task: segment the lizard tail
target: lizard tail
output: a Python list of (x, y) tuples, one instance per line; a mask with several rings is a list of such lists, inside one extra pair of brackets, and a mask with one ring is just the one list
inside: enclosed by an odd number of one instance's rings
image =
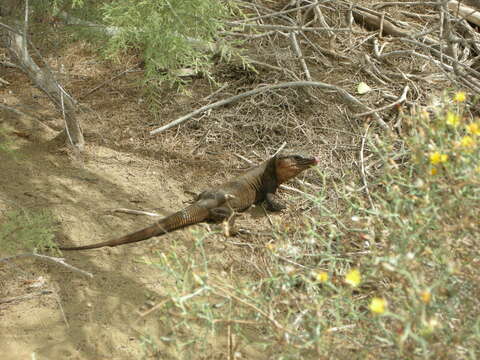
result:
[(60, 250), (83, 250), (94, 249), (108, 246), (113, 247), (129, 243), (139, 242), (157, 236), (180, 229), (187, 226), (205, 221), (209, 215), (209, 211), (205, 208), (194, 204), (182, 210), (164, 218), (145, 228), (116, 239), (90, 245), (71, 247), (59, 247)]

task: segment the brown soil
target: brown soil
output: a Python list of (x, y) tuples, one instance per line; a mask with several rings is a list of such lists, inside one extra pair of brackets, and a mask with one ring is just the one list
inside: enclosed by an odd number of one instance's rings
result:
[[(104, 86), (83, 101), (83, 110), (79, 115), (86, 137), (86, 150), (81, 155), (49, 143), (63, 126), (63, 120), (44, 93), (34, 87), (26, 76), (16, 69), (1, 67), (0, 77), (10, 83), (0, 88), (0, 97), (4, 104), (24, 114), (0, 108), (3, 132), (10, 140), (16, 155), (0, 152), (0, 209), (50, 209), (59, 225), (57, 240), (63, 244), (74, 245), (89, 244), (122, 235), (152, 223), (152, 218), (110, 212), (117, 207), (153, 211), (165, 215), (184, 206), (192, 197), (188, 192), (197, 192), (236, 174), (248, 166), (232, 154), (233, 150), (256, 161), (265, 156), (265, 144), (270, 154), (282, 143), (274, 138), (244, 150), (242, 142), (249, 143), (247, 138), (232, 139), (217, 128), (210, 139), (202, 127), (232, 126), (225, 116), (229, 109), (219, 110), (211, 119), (207, 118), (152, 138), (146, 133), (156, 121), (151, 119), (139, 86), (140, 74), (132, 73)], [(40, 295), (0, 304), (0, 347), (3, 359), (29, 358), (33, 353), (44, 359), (97, 359), (102, 358), (131, 359), (143, 356), (142, 336), (148, 336), (161, 347), (161, 338), (169, 334), (155, 316), (139, 317), (139, 313), (161, 300), (168, 283), (162, 272), (145, 262), (157, 260), (156, 252), (175, 252), (179, 257), (195, 249), (192, 229), (209, 228), (205, 224), (130, 246), (79, 252), (64, 252), (63, 256), (69, 264), (95, 274), (92, 279), (62, 267), (39, 261), (23, 260), (0, 264), (0, 299), (47, 291)], [(95, 57), (84, 43), (77, 43), (65, 49), (58, 59), (46, 58), (52, 68), (62, 63), (68, 73), (60, 78), (75, 98), (124, 69), (112, 70), (94, 61)], [(204, 242), (211, 268), (217, 269), (219, 275), (235, 267), (240, 275), (246, 269), (242, 247), (226, 243), (223, 236), (211, 236)], [(192, 96), (183, 95), (171, 90), (163, 93), (161, 116), (170, 120), (197, 107), (197, 99), (205, 97), (213, 91), (206, 80), (196, 79), (189, 86)], [(304, 134), (289, 129), (290, 137), (281, 129), (285, 126), (278, 121), (279, 139), (293, 141), (287, 149), (323, 156), (326, 164), (334, 162), (327, 152), (321, 153), (314, 137), (305, 142), (295, 138)], [(267, 230), (271, 227), (264, 216), (245, 215), (238, 223), (251, 230)], [(225, 339), (212, 339), (212, 348), (203, 358), (222, 357)], [(273, 217), (274, 223), (299, 220), (293, 201), (291, 210)], [(163, 358), (176, 357), (166, 342), (159, 350)], [(266, 120), (263, 132), (267, 132), (270, 125)], [(0, 250), (0, 257), (8, 255)]]

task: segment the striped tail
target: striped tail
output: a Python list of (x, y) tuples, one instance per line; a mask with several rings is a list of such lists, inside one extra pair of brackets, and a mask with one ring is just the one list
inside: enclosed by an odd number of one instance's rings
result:
[(183, 228), (187, 226), (205, 221), (209, 215), (209, 210), (196, 204), (192, 204), (186, 208), (162, 219), (145, 228), (116, 239), (90, 245), (74, 247), (59, 247), (60, 250), (81, 250), (94, 249), (108, 246), (113, 247), (129, 243), (139, 242), (157, 236)]

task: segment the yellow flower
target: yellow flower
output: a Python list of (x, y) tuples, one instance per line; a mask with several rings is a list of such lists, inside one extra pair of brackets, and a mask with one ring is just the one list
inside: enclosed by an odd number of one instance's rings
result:
[(475, 140), (470, 136), (464, 136), (460, 141), (460, 143), (463, 147), (468, 148), (474, 147), (475, 145)]
[(425, 290), (421, 292), (420, 295), (421, 300), (426, 304), (430, 303), (431, 299), (431, 292), (429, 290)]
[(480, 135), (480, 124), (478, 123), (471, 123), (466, 126), (467, 132), (471, 133), (473, 135)]
[(435, 176), (438, 172), (437, 168), (433, 167), (430, 169), (430, 175), (434, 176), (434, 174)]
[(446, 120), (447, 124), (452, 126), (454, 127), (458, 126), (458, 125), (460, 121), (460, 116), (457, 114), (453, 113), (449, 111), (447, 114), (447, 116)]
[(329, 276), (327, 272), (323, 271), (319, 271), (321, 272), (315, 272), (314, 275), (315, 279), (319, 282), (321, 283), (325, 283), (329, 280)]
[(437, 152), (432, 153), (430, 156), (430, 163), (433, 165), (446, 162), (448, 159), (448, 155), (446, 154), (442, 154), (437, 151)]
[(369, 307), (370, 311), (375, 314), (382, 314), (385, 312), (388, 305), (388, 304), (387, 300), (378, 297), (374, 297), (371, 301)]
[(357, 269), (352, 269), (346, 274), (345, 278), (345, 282), (351, 286), (353, 287), (357, 287), (361, 282), (361, 274), (359, 270)]
[(464, 102), (466, 99), (466, 93), (464, 92), (457, 92), (454, 97), (454, 101), (457, 102)]

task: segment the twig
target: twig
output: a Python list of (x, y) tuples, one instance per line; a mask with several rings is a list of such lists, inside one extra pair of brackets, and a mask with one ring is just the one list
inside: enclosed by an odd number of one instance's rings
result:
[(42, 260), (44, 260), (57, 264), (59, 264), (75, 272), (78, 272), (91, 278), (93, 278), (93, 274), (89, 272), (85, 271), (66, 263), (64, 259), (64, 258), (53, 257), (40, 254), (36, 253), (23, 253), (25, 254), (20, 254), (8, 257), (2, 258), (0, 258), (0, 262), (8, 262), (12, 260), (29, 257), (38, 258)]
[(273, 157), (280, 153), (285, 147), (287, 143), (288, 142), (283, 142), (282, 144), (272, 156)]
[(118, 209), (113, 209), (112, 212), (117, 212), (130, 214), (137, 215), (144, 215), (154, 217), (159, 217), (160, 215), (156, 213), (130, 209), (122, 208), (116, 208)]
[(144, 317), (158, 309), (167, 303), (171, 299), (166, 299), (158, 303), (151, 308), (143, 312), (140, 312), (139, 315), (140, 317)]
[(310, 270), (314, 270), (314, 268), (308, 267), (287, 258), (274, 253), (272, 253), (273, 256), (281, 260), (286, 262), (304, 269)]
[(235, 153), (234, 154), (234, 155), (241, 159), (242, 160), (243, 160), (249, 164), (251, 165), (255, 165), (255, 163), (247, 158), (239, 154)]
[(414, 2), (386, 2), (380, 3), (373, 5), (373, 8), (378, 9), (380, 9), (391, 6), (406, 6), (425, 5), (438, 5), (438, 3), (437, 2), (421, 1), (418, 1)]
[(292, 335), (298, 336), (293, 333), (278, 322), (277, 320), (255, 305), (250, 303), (243, 299), (216, 285), (212, 285), (215, 290), (212, 292), (221, 297), (228, 299), (232, 298), (237, 301), (246, 306), (251, 308), (264, 317), (270, 321), (276, 328), (281, 330)]
[(70, 143), (70, 145), (71, 145), (75, 148), (72, 138), (70, 134), (68, 121), (67, 121), (65, 113), (64, 100), (63, 92), (60, 90), (60, 86), (59, 88), (61, 101), (61, 105), (62, 115), (63, 118), (65, 123), (65, 130)]
[(355, 34), (363, 34), (363, 32), (351, 30), (350, 28), (346, 28), (314, 27), (292, 26), (279, 25), (263, 24), (239, 24), (231, 22), (225, 22), (226, 25), (233, 26), (238, 26), (258, 28), (269, 30), (286, 31), (294, 31), (298, 32), (311, 31), (315, 32), (315, 31), (338, 32), (352, 32)]
[(245, 37), (249, 39), (250, 40), (258, 39), (263, 37), (267, 37), (269, 36), (278, 33), (275, 31), (270, 31), (262, 33), (252, 35), (238, 32), (225, 31), (221, 31), (220, 33), (219, 31), (219, 35), (223, 35), (238, 36)]
[(330, 333), (331, 332), (335, 332), (347, 329), (355, 328), (357, 326), (354, 324), (349, 324), (351, 325), (346, 325), (337, 327), (333, 327), (326, 330), (326, 332)]
[(227, 88), (229, 85), (230, 84), (226, 83), (225, 84), (215, 91), (210, 94), (201, 100), (203, 100), (205, 101), (213, 97)]
[(373, 210), (377, 210), (374, 204), (370, 194), (366, 177), (366, 175), (364, 163), (364, 152), (365, 142), (367, 137), (370, 124), (368, 124), (366, 129), (365, 134), (362, 138), (361, 148), (360, 152), (361, 170), (362, 178), (365, 188), (365, 190), (371, 206)]
[(309, 197), (310, 195), (296, 188), (288, 186), (289, 185), (285, 185), (281, 184), (283, 185), (278, 186), (282, 189), (296, 192), (306, 197)]
[[(314, 9), (315, 15), (322, 26), (326, 28), (330, 28), (330, 27), (326, 21), (324, 16), (320, 9), (320, 6), (316, 6)], [(327, 33), (330, 38), (334, 36), (334, 34), (332, 31), (328, 31)], [(316, 0), (315, 3), (317, 5), (321, 4)]]
[(394, 102), (383, 107), (371, 110), (370, 111), (354, 115), (357, 117), (361, 117), (369, 115), (374, 113), (375, 112), (380, 112), (393, 107), (406, 101), (406, 96), (409, 90), (409, 86), (407, 84), (404, 89), (402, 95)]
[[(268, 85), (257, 88), (211, 104), (206, 105), (157, 129), (150, 131), (150, 135), (155, 135), (169, 129), (182, 123), (196, 115), (200, 114), (208, 110), (233, 103), (243, 98), (268, 91), (284, 88), (313, 86), (338, 92), (343, 99), (349, 104), (358, 106), (366, 111), (370, 111), (371, 109), (346, 91), (338, 86), (320, 82), (298, 81), (293, 82), (287, 82), (274, 85)], [(373, 113), (374, 118), (381, 127), (388, 130), (390, 128), (377, 113)]]
[[(394, 24), (390, 21), (384, 18), (380, 12), (378, 15), (373, 15), (364, 11), (357, 10), (353, 10), (352, 14), (356, 22), (360, 24), (364, 23), (371, 27), (379, 29), (384, 34), (402, 38), (412, 36), (409, 32), (403, 30)], [(425, 36), (421, 38), (423, 42), (430, 45), (434, 45), (438, 43), (430, 38)]]
[(466, 19), (471, 22), (475, 24), (480, 26), (480, 10), (479, 10), (472, 8), (460, 3), (459, 1), (452, 0), (448, 2), (448, 8), (453, 11), (454, 15), (456, 16), (460, 16), (464, 19)]
[(291, 31), (290, 35), (290, 39), (292, 43), (292, 46), (299, 60), (305, 74), (305, 76), (308, 81), (312, 81), (311, 75), (306, 63), (299, 45), (296, 37), (296, 33)]
[(43, 290), (38, 292), (22, 295), (12, 297), (0, 298), (0, 304), (8, 303), (17, 301), (26, 300), (39, 296), (53, 293), (53, 291), (49, 290)]
[(60, 311), (61, 313), (66, 326), (67, 326), (68, 329), (70, 326), (70, 325), (65, 314), (60, 298), (57, 292), (54, 292), (54, 297), (60, 309)]

